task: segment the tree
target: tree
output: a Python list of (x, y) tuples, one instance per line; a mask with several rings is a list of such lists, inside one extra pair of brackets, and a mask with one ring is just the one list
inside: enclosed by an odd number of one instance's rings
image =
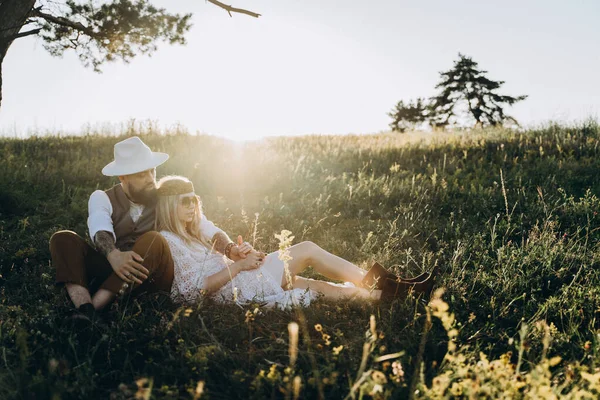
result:
[[(53, 56), (62, 56), (65, 51), (70, 50), (75, 51), (84, 65), (98, 71), (103, 63), (118, 60), (128, 62), (138, 54), (150, 54), (157, 50), (157, 42), (163, 41), (172, 44), (185, 44), (184, 35), (189, 31), (191, 14), (170, 14), (164, 9), (155, 7), (147, 0), (0, 0), (0, 106), (2, 101), (2, 64), (9, 48), (14, 40), (33, 35), (41, 37), (44, 42), (44, 46)], [(216, 0), (207, 0), (211, 3), (227, 11), (231, 17), (234, 12), (258, 18), (260, 14), (226, 5)]]
[(497, 94), (496, 91), (505, 81), (492, 81), (484, 75), (488, 72), (477, 70), (478, 63), (466, 56), (459, 53), (459, 60), (455, 61), (454, 68), (448, 71), (440, 73), (442, 80), (435, 88), (441, 90), (439, 94), (431, 99), (429, 114), (431, 118), (430, 122), (433, 127), (445, 127), (453, 122), (454, 117), (458, 116), (457, 112), (462, 104), (466, 106), (468, 113), (475, 121), (475, 126), (483, 127), (489, 125), (494, 126), (503, 124), (508, 121), (518, 124), (516, 120), (504, 113), (503, 104), (512, 105), (527, 98), (527, 96), (514, 97)]
[(388, 115), (394, 120), (389, 125), (392, 131), (403, 132), (410, 129), (414, 129), (428, 120), (427, 109), (422, 98), (419, 98), (415, 101), (410, 101), (410, 103), (406, 104), (402, 100), (398, 102), (393, 110)]

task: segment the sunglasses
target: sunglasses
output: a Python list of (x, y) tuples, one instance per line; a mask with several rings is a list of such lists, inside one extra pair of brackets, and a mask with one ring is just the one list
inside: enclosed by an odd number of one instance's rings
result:
[(191, 205), (195, 206), (194, 207), (199, 204), (199, 201), (198, 196), (194, 196), (196, 195), (192, 196), (182, 197), (180, 200), (180, 204), (184, 207), (188, 207)]

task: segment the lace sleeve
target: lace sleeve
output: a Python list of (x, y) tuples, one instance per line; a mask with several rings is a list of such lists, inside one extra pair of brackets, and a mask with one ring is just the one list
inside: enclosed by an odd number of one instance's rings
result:
[(165, 238), (169, 244), (174, 264), (174, 275), (173, 286), (171, 291), (172, 297), (181, 299), (187, 302), (195, 302), (200, 295), (200, 291), (203, 286), (206, 277), (204, 269), (200, 267), (195, 259), (193, 258), (192, 253), (182, 240), (171, 233), (162, 231), (161, 233)]

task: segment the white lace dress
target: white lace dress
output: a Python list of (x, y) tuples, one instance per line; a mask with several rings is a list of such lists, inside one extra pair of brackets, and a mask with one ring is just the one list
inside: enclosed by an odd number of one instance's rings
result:
[[(210, 296), (218, 302), (236, 302), (241, 304), (252, 301), (263, 303), (268, 307), (276, 306), (282, 309), (287, 309), (294, 305), (307, 306), (317, 297), (317, 293), (311, 290), (296, 289), (290, 290), (283, 290), (280, 284), (270, 271), (279, 268), (283, 269), (283, 262), (277, 257), (277, 253), (271, 253), (266, 257), (265, 262), (259, 269), (241, 272), (225, 285)], [(161, 235), (165, 238), (169, 245), (174, 263), (174, 278), (171, 291), (171, 296), (174, 301), (179, 302), (192, 303), (198, 300), (206, 278), (227, 267), (234, 262), (218, 253), (214, 253), (199, 243), (188, 244), (180, 237), (174, 233), (167, 231), (160, 231)], [(267, 263), (281, 263), (280, 267), (272, 264), (266, 269)]]

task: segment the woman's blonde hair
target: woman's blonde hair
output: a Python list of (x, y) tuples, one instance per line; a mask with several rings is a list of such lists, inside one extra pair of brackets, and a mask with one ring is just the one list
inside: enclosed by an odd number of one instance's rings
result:
[(156, 210), (155, 230), (159, 231), (164, 230), (177, 234), (189, 245), (193, 243), (199, 243), (210, 249), (212, 248), (210, 242), (203, 234), (201, 230), (200, 223), (202, 215), (202, 204), (199, 196), (197, 196), (198, 202), (195, 207), (195, 212), (192, 221), (185, 224), (180, 221), (178, 217), (177, 208), (181, 198), (184, 193), (171, 195), (161, 195), (161, 192), (168, 193), (178, 192), (177, 187), (193, 187), (190, 180), (181, 176), (165, 176), (158, 181), (157, 190), (159, 195)]

